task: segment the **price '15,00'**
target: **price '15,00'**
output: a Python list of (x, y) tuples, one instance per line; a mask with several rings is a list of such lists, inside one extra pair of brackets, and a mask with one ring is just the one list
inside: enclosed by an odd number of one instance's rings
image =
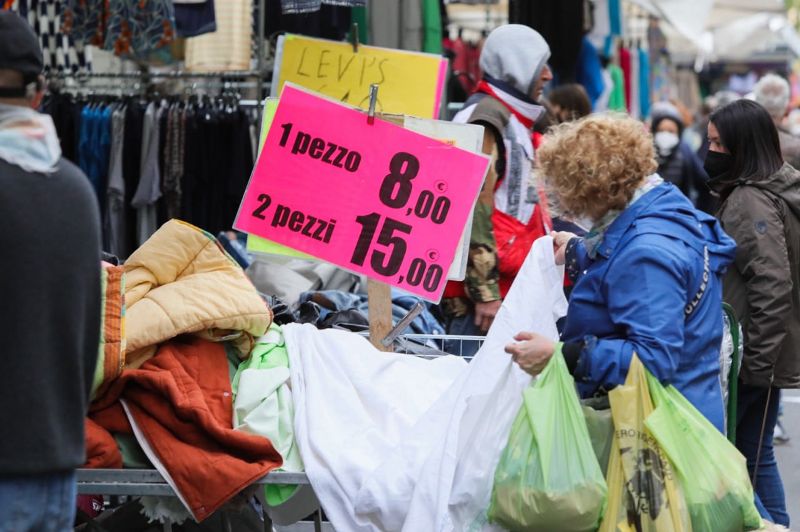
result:
[[(420, 167), (419, 160), (410, 153), (400, 152), (393, 156), (390, 163), (390, 173), (386, 175), (380, 187), (379, 198), (384, 205), (393, 209), (406, 209), (406, 216), (413, 215), (421, 219), (428, 219), (433, 223), (439, 225), (445, 222), (451, 206), (450, 199), (445, 196), (436, 196), (432, 191), (424, 190), (420, 192), (413, 207), (407, 207), (413, 191), (412, 180), (418, 175)], [(376, 273), (389, 277), (399, 273), (407, 251), (407, 243), (403, 235), (411, 235), (412, 226), (390, 217), (383, 217), (377, 212), (356, 217), (356, 222), (363, 226), (350, 262), (359, 266), (364, 265), (373, 243), (384, 247), (387, 251), (372, 249), (370, 264)], [(405, 281), (412, 286), (421, 286), (427, 291), (434, 293), (443, 279), (444, 271), (443, 267), (437, 264), (429, 264), (424, 258), (415, 258), (410, 263), (407, 271), (399, 277), (399, 282)], [(440, 257), (438, 251), (430, 250), (427, 254), (427, 258), (434, 262)]]

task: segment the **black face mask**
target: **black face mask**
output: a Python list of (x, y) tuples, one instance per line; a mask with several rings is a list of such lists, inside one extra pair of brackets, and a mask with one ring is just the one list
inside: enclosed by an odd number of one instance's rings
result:
[(724, 176), (729, 173), (733, 165), (733, 158), (730, 154), (712, 151), (708, 151), (704, 161), (704, 168), (709, 176), (710, 180), (714, 180)]

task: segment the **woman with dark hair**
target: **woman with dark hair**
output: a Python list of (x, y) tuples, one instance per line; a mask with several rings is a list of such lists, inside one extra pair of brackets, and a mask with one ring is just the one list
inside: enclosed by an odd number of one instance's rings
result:
[(592, 108), (587, 91), (579, 84), (574, 83), (561, 85), (551, 90), (547, 97), (550, 109), (557, 123), (562, 123), (577, 120), (591, 114)]
[(763, 517), (783, 526), (789, 526), (783, 487), (773, 449), (773, 434), (777, 419), (781, 388), (800, 388), (800, 172), (783, 162), (777, 130), (768, 112), (754, 101), (738, 100), (719, 109), (711, 115), (708, 127), (709, 151), (704, 162), (712, 190), (720, 196), (721, 205), (717, 214), (725, 230), (737, 243), (736, 259), (724, 281), (724, 299), (733, 306), (744, 327), (745, 337), (739, 387), (737, 422), (737, 446), (747, 459), (755, 487), (759, 509)]

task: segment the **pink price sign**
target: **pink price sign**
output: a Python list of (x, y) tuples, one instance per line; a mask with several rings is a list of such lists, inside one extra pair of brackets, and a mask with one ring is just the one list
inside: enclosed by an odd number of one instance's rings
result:
[(394, 286), (434, 302), (440, 300), (455, 251), (488, 169), (488, 157), (465, 151), (378, 119), (368, 125), (365, 114), (288, 84), (283, 91), (274, 120), (242, 201), (235, 225), (239, 230), (268, 239)]

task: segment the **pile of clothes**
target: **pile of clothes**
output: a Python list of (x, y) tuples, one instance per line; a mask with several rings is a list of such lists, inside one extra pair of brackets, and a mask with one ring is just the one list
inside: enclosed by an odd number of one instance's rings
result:
[(100, 356), (93, 385), (93, 400), (86, 423), (87, 468), (156, 467), (168, 480), (191, 517), (200, 522), (257, 479), (282, 465), (283, 458), (266, 434), (235, 429), (232, 378), (243, 360), (247, 360), (272, 323), (271, 312), (241, 269), (212, 236), (188, 224), (174, 220), (167, 223), (121, 266), (106, 268), (105, 311)]
[[(305, 468), (295, 437), (295, 409), (290, 372), (290, 357), (281, 325), (305, 323), (319, 329), (334, 328), (360, 331), (368, 328), (367, 296), (332, 290), (309, 290), (288, 306), (276, 297), (261, 294), (220, 240), (188, 223), (172, 220), (165, 224), (121, 265), (104, 264), (104, 308), (103, 331), (92, 389), (92, 402), (86, 422), (87, 468), (155, 468), (164, 476), (179, 498), (141, 497), (144, 514), (151, 519), (179, 523), (185, 520), (203, 521), (241, 492), (270, 471), (303, 472)], [(313, 511), (318, 503), (307, 487), (268, 485), (263, 500), (278, 513), (276, 521), (297, 519)], [(444, 334), (442, 325), (427, 307), (411, 324), (412, 333)], [(420, 300), (398, 293), (393, 294), (393, 315), (398, 322)], [(372, 348), (361, 335), (351, 335), (361, 342), (360, 356), (372, 357)]]

